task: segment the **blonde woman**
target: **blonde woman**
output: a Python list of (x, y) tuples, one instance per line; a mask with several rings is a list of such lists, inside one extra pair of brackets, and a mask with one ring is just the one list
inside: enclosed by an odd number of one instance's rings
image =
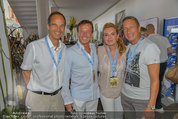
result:
[(123, 111), (123, 109), (121, 103), (121, 99), (120, 95), (124, 80), (126, 63), (126, 48), (123, 42), (119, 37), (117, 26), (112, 23), (106, 23), (103, 28), (103, 30), (105, 45), (103, 46), (98, 47), (98, 57), (99, 65), (98, 63), (99, 75), (99, 84), (101, 96), (101, 100), (104, 111)]

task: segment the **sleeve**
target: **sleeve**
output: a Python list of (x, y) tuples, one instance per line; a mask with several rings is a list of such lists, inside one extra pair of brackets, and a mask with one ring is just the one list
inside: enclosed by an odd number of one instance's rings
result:
[(34, 61), (34, 57), (35, 53), (34, 55), (35, 51), (33, 50), (35, 50), (33, 45), (31, 42), (29, 45), (28, 44), (24, 54), (23, 59), (23, 61), (21, 65), (21, 69), (26, 70), (32, 70), (32, 66)]
[(98, 58), (98, 71), (101, 72), (101, 69), (100, 71), (101, 68), (100, 69), (101, 64), (100, 56), (101, 54), (101, 46), (99, 46), (98, 49), (98, 56), (97, 54)]
[(167, 45), (167, 48), (171, 47), (171, 45), (168, 39), (165, 37), (165, 41)]
[(160, 51), (157, 45), (156, 47), (156, 44), (152, 44), (154, 43), (150, 44), (145, 48), (144, 55), (144, 60), (146, 65), (160, 63)]
[(104, 49), (105, 51), (104, 46), (99, 46), (98, 49), (98, 72), (101, 73), (102, 73), (103, 69), (103, 61), (105, 58), (103, 51)]
[(71, 95), (71, 93), (69, 87), (69, 82), (71, 74), (72, 62), (71, 60), (73, 59), (70, 57), (70, 52), (67, 48), (65, 58), (65, 60), (64, 76), (64, 79), (62, 83), (62, 89), (61, 94), (64, 101), (64, 105), (70, 104), (73, 103), (73, 99)]

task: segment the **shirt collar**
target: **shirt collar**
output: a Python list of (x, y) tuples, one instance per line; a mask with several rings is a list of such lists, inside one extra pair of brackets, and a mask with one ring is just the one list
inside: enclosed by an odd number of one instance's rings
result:
[[(78, 43), (83, 50), (84, 48), (84, 47), (80, 42), (78, 39)], [(91, 48), (91, 44), (89, 44), (90, 49)]]
[[(49, 45), (49, 47), (55, 49), (55, 47), (51, 41), (49, 37), (49, 36), (48, 34), (47, 38)], [(61, 41), (59, 39), (59, 45), (56, 50), (59, 50), (61, 47)]]

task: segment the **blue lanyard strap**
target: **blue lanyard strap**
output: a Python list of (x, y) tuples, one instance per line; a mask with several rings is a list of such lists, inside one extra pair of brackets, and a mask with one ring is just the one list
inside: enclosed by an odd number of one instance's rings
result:
[(54, 63), (57, 69), (58, 69), (58, 65), (61, 59), (62, 55), (62, 48), (60, 51), (57, 63), (56, 62), (56, 61), (52, 52), (49, 46), (49, 44), (47, 40), (47, 35), (45, 38), (45, 42), (47, 46), (49, 52)]
[(129, 47), (129, 52), (127, 62), (127, 69), (133, 59), (134, 56), (138, 47), (141, 42), (143, 38), (142, 35), (135, 47), (131, 55), (131, 49)]
[(80, 50), (81, 49), (82, 52), (91, 65), (92, 66), (92, 70), (94, 70), (94, 51), (93, 53), (92, 48), (90, 48), (91, 52), (92, 61), (87, 54), (84, 50), (84, 49), (80, 47), (79, 43), (77, 41), (77, 46)]
[(109, 46), (107, 46), (107, 50), (109, 55), (109, 57), (112, 67), (112, 78), (114, 76), (115, 72), (116, 63), (118, 52), (118, 48), (116, 48), (115, 57), (114, 56), (114, 61), (113, 63), (112, 57), (110, 51)]

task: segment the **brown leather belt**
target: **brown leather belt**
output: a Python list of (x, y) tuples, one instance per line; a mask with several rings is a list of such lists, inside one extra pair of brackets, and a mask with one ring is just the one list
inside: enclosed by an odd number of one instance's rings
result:
[(49, 93), (41, 91), (32, 91), (32, 92), (43, 95), (49, 95), (53, 96), (57, 94), (62, 88), (61, 86), (61, 88), (51, 93)]

